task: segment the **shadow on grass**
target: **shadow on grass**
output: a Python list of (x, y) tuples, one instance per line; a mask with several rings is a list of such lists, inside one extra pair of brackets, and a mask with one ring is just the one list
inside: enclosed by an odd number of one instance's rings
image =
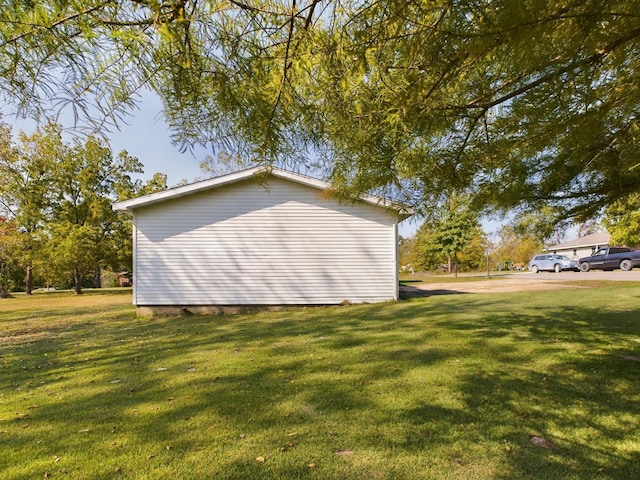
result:
[[(293, 310), (288, 312), (234, 316), (137, 319), (129, 311), (77, 321), (76, 313), (59, 309), (46, 337), (0, 346), (0, 356), (5, 366), (1, 395), (14, 401), (16, 414), (6, 411), (0, 420), (0, 448), (18, 455), (28, 451), (26, 476), (41, 477), (44, 459), (64, 458), (67, 478), (110, 478), (117, 468), (130, 478), (176, 474), (182, 478), (308, 478), (314, 475), (321, 478), (640, 478), (639, 364), (622, 359), (640, 351), (639, 309), (586, 308), (560, 294), (503, 295), (498, 305), (488, 296), (463, 296), (420, 299), (410, 303)], [(532, 435), (547, 439), (554, 448), (542, 448), (531, 443)]]
[[(95, 288), (83, 289), (80, 295), (97, 296), (107, 296), (132, 295), (132, 287), (114, 287), (112, 288)], [(74, 290), (70, 289), (58, 290), (45, 290), (37, 289), (32, 292), (31, 297), (38, 297), (42, 298), (48, 296), (52, 297), (67, 296), (75, 296), (77, 295)], [(12, 298), (28, 297), (22, 292), (14, 292)]]
[(405, 300), (413, 298), (424, 298), (436, 295), (443, 295), (466, 294), (467, 292), (460, 291), (456, 290), (446, 289), (431, 289), (417, 288), (412, 286), (406, 285), (402, 285), (400, 288), (399, 295), (401, 300)]

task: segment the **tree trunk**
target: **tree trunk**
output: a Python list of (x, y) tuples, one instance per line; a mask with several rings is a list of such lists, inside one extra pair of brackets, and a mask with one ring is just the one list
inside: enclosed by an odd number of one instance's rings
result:
[(97, 288), (102, 288), (101, 279), (101, 268), (98, 266), (96, 266), (94, 272), (94, 287)]
[(489, 277), (491, 276), (490, 263), (490, 254), (489, 249), (487, 249), (486, 254), (486, 265), (487, 277)]
[(25, 294), (27, 295), (31, 295), (32, 294), (33, 286), (33, 268), (31, 264), (28, 264), (26, 268)]
[(8, 298), (11, 296), (10, 295), (7, 283), (5, 281), (5, 265), (4, 263), (0, 263), (0, 298)]
[(454, 274), (455, 278), (458, 278), (458, 262), (457, 255), (454, 254), (453, 259), (453, 264)]
[(75, 288), (75, 294), (82, 294), (82, 276), (78, 267), (76, 266), (75, 265), (73, 272), (74, 276)]

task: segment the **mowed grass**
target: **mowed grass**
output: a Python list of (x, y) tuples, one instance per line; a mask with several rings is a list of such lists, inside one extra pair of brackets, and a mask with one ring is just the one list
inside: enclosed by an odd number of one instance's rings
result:
[(136, 318), (128, 293), (49, 294), (0, 300), (0, 478), (6, 479), (470, 479), (640, 479), (640, 284), (548, 292), (439, 296), (386, 304), (301, 309), (240, 315)]

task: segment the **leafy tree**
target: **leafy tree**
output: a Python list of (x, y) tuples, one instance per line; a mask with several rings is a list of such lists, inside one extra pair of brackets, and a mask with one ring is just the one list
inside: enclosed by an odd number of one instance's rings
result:
[(421, 226), (416, 233), (415, 238), (409, 245), (413, 247), (411, 250), (411, 254), (407, 263), (411, 264), (416, 271), (429, 270), (439, 270), (443, 264), (447, 264), (447, 258), (445, 254), (439, 250), (433, 247), (435, 231), (435, 226), (433, 222), (429, 221), (425, 221)]
[(41, 248), (45, 239), (45, 223), (50, 210), (53, 185), (52, 175), (55, 170), (54, 165), (62, 151), (62, 141), (59, 127), (50, 125), (30, 136), (20, 133), (18, 146), (13, 146), (10, 127), (0, 125), (1, 140), (0, 155), (0, 177), (4, 179), (0, 184), (0, 203), (3, 209), (14, 221), (18, 231), (22, 233), (18, 239), (18, 247), (14, 251), (16, 262), (25, 269), (25, 291), (27, 295), (31, 294), (33, 286), (33, 274), (34, 264), (42, 261)]
[(15, 268), (15, 253), (18, 249), (19, 239), (20, 236), (16, 226), (15, 221), (11, 220), (4, 216), (0, 216), (0, 298), (5, 298), (9, 297), (12, 290), (14, 282), (12, 273)]
[(112, 210), (111, 205), (117, 192), (124, 194), (139, 184), (131, 180), (130, 174), (142, 172), (142, 166), (136, 158), (128, 155), (124, 151), (115, 160), (108, 146), (102, 141), (94, 137), (90, 137), (82, 144), (78, 139), (71, 145), (65, 145), (63, 153), (56, 161), (53, 181), (55, 196), (51, 219), (48, 230), (50, 235), (49, 248), (51, 262), (60, 269), (72, 272), (76, 293), (82, 293), (83, 278), (92, 271), (95, 275), (95, 284), (99, 287), (101, 267), (116, 264), (119, 259), (119, 243), (122, 239), (121, 217)]
[(558, 220), (558, 211), (550, 207), (546, 206), (535, 211), (531, 211), (517, 217), (509, 226), (517, 234), (525, 238), (535, 239), (541, 246), (548, 242), (557, 244), (560, 243), (565, 230), (571, 223), (566, 219)]
[(439, 216), (426, 220), (417, 232), (413, 250), (413, 263), (416, 269), (439, 269), (443, 264), (447, 264), (449, 273), (455, 272), (456, 276), (459, 268), (470, 270), (481, 268), (486, 254), (486, 237), (480, 225), (477, 214), (458, 199), (454, 199), (441, 211)]
[(457, 257), (459, 269), (463, 271), (477, 271), (485, 269), (487, 261), (488, 239), (482, 230), (477, 230), (475, 234), (458, 254)]
[[(134, 196), (138, 196), (145, 195), (162, 191), (168, 189), (167, 182), (167, 175), (162, 173), (156, 172), (148, 181), (143, 183), (141, 182), (136, 184), (130, 195)], [(119, 200), (124, 200), (125, 198), (119, 196)]]
[(617, 201), (610, 205), (606, 208), (603, 223), (611, 236), (610, 242), (615, 245), (639, 246), (640, 242), (640, 193), (631, 196), (627, 199)]
[[(125, 270), (129, 272), (133, 272), (133, 241), (131, 216), (123, 212), (115, 212), (115, 216), (111, 225), (111, 231), (110, 254), (106, 257), (108, 266), (115, 271)], [(132, 181), (129, 175), (121, 171), (114, 185), (115, 199), (120, 201), (165, 190), (167, 189), (167, 174), (155, 173), (149, 181), (143, 182), (139, 179)], [(119, 153), (120, 163), (137, 165), (138, 160), (133, 157), (129, 157), (126, 152)], [(137, 172), (137, 167), (132, 170)]]
[(446, 255), (449, 267), (449, 274), (453, 270), (457, 276), (459, 264), (459, 254), (470, 245), (474, 238), (481, 236), (482, 232), (477, 214), (465, 205), (461, 204), (456, 201), (452, 201), (448, 206), (442, 217), (437, 223), (433, 233), (433, 249)]
[(332, 166), (332, 180), (343, 193), (377, 190), (400, 193), (415, 206), (440, 205), (450, 191), (472, 195), (476, 209), (521, 207), (534, 210), (549, 204), (561, 218), (587, 218), (618, 200), (624, 201), (640, 190), (638, 151), (640, 91), (640, 0), (568, 0), (563, 2), (532, 0), (430, 0), (340, 1), (304, 0), (236, 1), (197, 0), (46, 1), (14, 2), (0, 10), (0, 91), (22, 114), (43, 115), (48, 105), (71, 105), (79, 117), (93, 120), (96, 128), (118, 120), (136, 104), (139, 93), (147, 87), (160, 95), (177, 143), (209, 143), (260, 161), (304, 161), (311, 149)]
[(132, 246), (130, 217), (111, 208), (111, 202), (166, 189), (166, 175), (156, 174), (147, 182), (131, 177), (142, 172), (142, 164), (123, 150), (114, 160), (110, 149), (103, 140), (90, 136), (83, 142), (78, 138), (71, 145), (63, 142), (60, 125), (49, 123), (31, 135), (19, 134), (17, 144), (13, 144), (10, 128), (0, 124), (0, 174), (4, 181), (0, 183), (0, 211), (4, 213), (15, 231), (10, 236), (5, 232), (2, 238), (4, 260), (10, 247), (11, 265), (19, 265), (26, 270), (26, 292), (31, 294), (34, 272), (38, 272), (47, 283), (72, 273), (77, 294), (81, 293), (83, 279), (92, 271), (95, 275), (93, 284), (100, 287), (100, 269), (106, 267), (114, 269), (131, 268)]
[(505, 225), (499, 232), (499, 239), (497, 247), (494, 253), (494, 257), (502, 264), (510, 263), (523, 266), (527, 265), (533, 256), (541, 252), (544, 244), (539, 237), (539, 235), (523, 232), (512, 225)]
[(416, 264), (415, 251), (417, 243), (417, 234), (406, 238), (399, 234), (398, 239), (398, 263), (400, 268), (403, 273), (406, 271), (411, 272), (415, 271)]

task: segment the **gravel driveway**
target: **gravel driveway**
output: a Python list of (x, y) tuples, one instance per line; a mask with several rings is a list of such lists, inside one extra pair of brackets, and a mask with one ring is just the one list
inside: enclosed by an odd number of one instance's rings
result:
[[(605, 272), (600, 271), (551, 273), (543, 272), (536, 274), (528, 272), (503, 274), (497, 274), (488, 279), (473, 281), (448, 281), (450, 277), (443, 277), (441, 282), (433, 283), (434, 282), (424, 283), (413, 282), (400, 286), (401, 297), (416, 296), (426, 296), (446, 294), (471, 293), (489, 293), (567, 289), (585, 288), (586, 286), (575, 282), (594, 281), (640, 281), (640, 270), (636, 269), (628, 272), (619, 271)], [(476, 274), (471, 276), (484, 276)]]

